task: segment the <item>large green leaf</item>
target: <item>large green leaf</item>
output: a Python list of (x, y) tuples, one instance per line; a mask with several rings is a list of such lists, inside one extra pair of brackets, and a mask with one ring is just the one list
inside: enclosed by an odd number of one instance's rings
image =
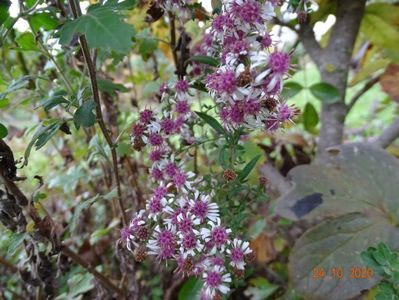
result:
[(323, 217), (340, 215), (352, 212), (374, 211), (384, 215), (389, 219), (399, 223), (399, 207), (398, 203), (399, 197), (398, 185), (399, 179), (399, 160), (388, 154), (385, 150), (366, 144), (348, 144), (331, 148), (331, 166), (305, 165), (296, 167), (290, 171), (289, 176), (295, 184), (294, 188), (278, 200), (277, 208), (279, 215), (295, 220), (303, 218), (312, 219)]
[(397, 42), (399, 39), (399, 26), (398, 22), (399, 14), (399, 8), (392, 4), (384, 3), (375, 3), (367, 6), (364, 16), (362, 19), (361, 27), (360, 29), (367, 39), (378, 46), (384, 48), (395, 50), (399, 50), (399, 43)]
[(21, 50), (38, 50), (38, 48), (36, 44), (35, 39), (32, 33), (30, 32), (25, 32), (19, 36), (16, 40), (16, 42)]
[(329, 220), (325, 221), (306, 232), (296, 243), (291, 253), (289, 267), (291, 279), (295, 290), (303, 297), (308, 300), (318, 299), (329, 300), (341, 300), (350, 299), (360, 294), (362, 290), (370, 289), (381, 279), (378, 275), (374, 274), (357, 277), (353, 268), (365, 268), (360, 253), (368, 247), (377, 244), (381, 241), (398, 250), (399, 245), (399, 230), (392, 225), (386, 218), (380, 215), (356, 213), (351, 213)]
[(37, 13), (30, 16), (29, 15), (29, 20), (32, 27), (35, 32), (41, 28), (42, 28), (46, 30), (52, 30), (57, 28), (59, 24), (59, 22), (56, 17), (52, 14), (47, 12), (43, 12), (41, 13)]
[[(350, 279), (350, 267), (362, 267), (362, 263), (360, 253), (369, 246), (384, 242), (394, 249), (399, 251), (399, 208), (398, 204), (399, 160), (389, 154), (383, 149), (367, 144), (348, 144), (329, 149), (330, 159), (328, 166), (309, 165), (296, 167), (289, 174), (295, 184), (292, 190), (278, 200), (276, 213), (294, 220), (305, 218), (314, 222), (327, 217), (332, 218), (311, 229), (298, 240), (292, 252), (290, 260), (290, 274), (295, 288), (305, 299), (349, 299), (357, 295), (362, 291), (370, 288), (378, 282), (378, 277)], [(335, 268), (343, 268), (346, 278), (333, 278), (330, 272)], [(324, 268), (326, 275), (321, 278), (314, 278), (312, 272)]]
[(88, 9), (87, 14), (83, 15), (77, 19), (65, 23), (60, 31), (60, 42), (62, 45), (66, 45), (71, 42), (72, 38), (76, 35), (81, 34), (85, 34), (87, 38), (89, 46), (92, 48), (100, 48), (106, 50), (112, 49), (116, 52), (123, 53), (127, 53), (132, 45), (132, 38), (134, 34), (134, 29), (132, 25), (128, 24), (123, 21), (123, 16), (119, 13), (119, 9), (126, 9), (126, 6), (118, 6), (117, 2), (113, 1), (109, 1), (108, 5), (95, 5)]

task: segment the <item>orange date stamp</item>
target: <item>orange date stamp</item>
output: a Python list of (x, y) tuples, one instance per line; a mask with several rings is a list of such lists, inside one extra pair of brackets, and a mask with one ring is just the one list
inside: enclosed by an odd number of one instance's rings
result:
[(321, 267), (316, 267), (312, 269), (312, 279), (317, 280), (323, 279), (328, 276), (338, 280), (366, 279), (370, 279), (374, 276), (374, 272), (372, 268), (364, 267), (359, 267), (353, 266), (348, 269), (340, 266), (336, 266), (328, 269)]

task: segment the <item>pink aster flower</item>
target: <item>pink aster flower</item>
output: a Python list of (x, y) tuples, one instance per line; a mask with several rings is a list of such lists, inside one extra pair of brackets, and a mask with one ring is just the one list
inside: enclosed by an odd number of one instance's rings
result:
[(153, 111), (148, 109), (143, 110), (140, 114), (140, 122), (142, 122), (144, 124), (149, 124), (152, 119), (153, 115)]
[(282, 75), (287, 73), (289, 71), (290, 67), (290, 55), (287, 53), (281, 52), (279, 51), (275, 51), (270, 54), (269, 61), (269, 66), (273, 72), (273, 73)]
[(177, 113), (182, 114), (187, 114), (190, 110), (190, 108), (187, 100), (180, 100), (182, 101), (177, 101), (175, 105), (175, 109)]
[(160, 134), (156, 133), (153, 133), (149, 135), (149, 141), (152, 146), (160, 146), (163, 142), (163, 138)]
[(159, 181), (163, 179), (163, 173), (160, 169), (156, 168), (152, 168), (150, 173), (152, 178), (156, 181)]
[(277, 108), (278, 118), (281, 122), (290, 121), (297, 113), (298, 115), (298, 110), (297, 108), (293, 106), (289, 106), (285, 103), (281, 103)]
[(203, 275), (204, 285), (203, 289), (201, 293), (202, 299), (210, 300), (214, 298), (218, 292), (223, 294), (227, 294), (230, 290), (229, 286), (228, 286), (231, 282), (231, 275), (225, 271), (223, 267), (218, 266), (214, 266), (214, 267), (207, 271)]
[(221, 221), (218, 217), (216, 223), (211, 221), (208, 222), (208, 225), (210, 225), (210, 229), (205, 227), (201, 229), (201, 235), (205, 242), (209, 242), (211, 246), (213, 246), (211, 253), (215, 253), (217, 248), (222, 250), (220, 251), (224, 251), (225, 247), (230, 243), (229, 238), (229, 234), (231, 233), (231, 229), (226, 228), (221, 225)]
[(201, 252), (203, 248), (203, 244), (201, 244), (199, 240), (195, 231), (189, 231), (191, 232), (181, 233), (179, 237), (181, 239), (179, 240), (180, 246), (180, 251), (183, 257), (185, 258), (189, 256), (190, 256), (194, 257), (196, 254)]
[(212, 220), (210, 221), (216, 222), (219, 216), (219, 208), (217, 204), (210, 201), (210, 197), (209, 195), (205, 196), (203, 194), (200, 198), (197, 193), (196, 198), (196, 200), (191, 200), (189, 201), (190, 209), (191, 213), (201, 220), (201, 222), (203, 222), (207, 219)]
[(230, 93), (234, 92), (236, 88), (236, 83), (235, 72), (231, 70), (225, 69), (227, 70), (219, 70), (218, 72), (208, 75), (207, 79), (206, 80), (206, 84), (208, 88), (209, 89), (217, 94)]
[(170, 134), (174, 131), (175, 127), (175, 124), (173, 120), (169, 118), (167, 118), (161, 121), (161, 128), (166, 134)]
[(157, 225), (154, 231), (154, 235), (152, 239), (148, 241), (147, 246), (149, 248), (148, 255), (155, 255), (162, 260), (171, 258), (175, 255), (177, 238), (176, 233), (171, 229), (161, 229), (159, 225)]
[(162, 159), (163, 153), (164, 152), (160, 149), (156, 149), (151, 152), (150, 151), (150, 155), (149, 157), (152, 162), (158, 161)]
[(231, 261), (230, 264), (234, 267), (240, 270), (244, 270), (245, 264), (245, 259), (244, 261), (245, 255), (249, 255), (252, 251), (249, 247), (249, 242), (243, 241), (236, 238), (235, 238), (232, 243), (232, 247), (226, 251)]
[(146, 128), (145, 125), (138, 123), (134, 125), (132, 129), (132, 135), (135, 137), (141, 137), (144, 133)]

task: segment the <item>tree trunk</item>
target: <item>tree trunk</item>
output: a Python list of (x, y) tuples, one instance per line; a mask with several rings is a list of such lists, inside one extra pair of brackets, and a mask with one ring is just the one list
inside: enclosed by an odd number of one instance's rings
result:
[(362, 17), (364, 13), (366, 0), (346, 1), (348, 0), (337, 0), (336, 22), (332, 30), (327, 47), (323, 50), (315, 40), (311, 27), (305, 25), (299, 31), (305, 47), (311, 57), (317, 65), (321, 75), (322, 81), (330, 84), (334, 86), (338, 89), (340, 97), (339, 101), (333, 104), (323, 103), (321, 114), (321, 130), (318, 143), (317, 156), (317, 162), (322, 163), (326, 161), (327, 157), (326, 148), (343, 143), (344, 124), (347, 111), (345, 103), (345, 97), (348, 77), (353, 49), (359, 30)]

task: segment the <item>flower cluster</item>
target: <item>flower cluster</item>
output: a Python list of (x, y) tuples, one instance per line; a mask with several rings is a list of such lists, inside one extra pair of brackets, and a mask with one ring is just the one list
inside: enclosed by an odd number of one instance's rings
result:
[(202, 277), (204, 285), (201, 295), (203, 299), (211, 299), (217, 294), (230, 292), (231, 271), (238, 273), (243, 271), (246, 263), (247, 257), (252, 251), (249, 247), (249, 243), (233, 237), (231, 230), (222, 224), (218, 205), (212, 201), (212, 194), (207, 194), (202, 191), (202, 179), (191, 172), (185, 170), (185, 161), (176, 157), (171, 145), (173, 138), (178, 135), (185, 144), (193, 143), (193, 136), (190, 131), (190, 124), (194, 118), (190, 108), (189, 83), (183, 79), (176, 82), (172, 88), (165, 85), (161, 85), (163, 108), (161, 112), (146, 109), (141, 112), (138, 122), (132, 127), (132, 144), (136, 150), (141, 150), (146, 146), (150, 147), (149, 160), (153, 165), (149, 168), (150, 175), (157, 184), (146, 204), (146, 208), (137, 213), (131, 221), (128, 227), (123, 229), (121, 234), (126, 243), (129, 250), (133, 251), (137, 260), (141, 261), (148, 255), (153, 255), (161, 261), (173, 261), (177, 271), (183, 276), (193, 276)]
[(206, 86), (218, 105), (219, 115), (227, 129), (232, 129), (242, 126), (263, 130), (274, 131), (293, 117), (298, 111), (295, 107), (289, 106), (280, 99), (280, 93), (283, 87), (283, 81), (288, 75), (291, 66), (289, 54), (274, 48), (274, 44), (271, 36), (267, 31), (267, 24), (275, 15), (274, 9), (279, 3), (275, 1), (237, 0), (224, 0), (222, 8), (222, 13), (213, 20), (210, 32), (204, 38), (197, 50), (198, 54), (219, 57), (221, 64), (215, 71), (206, 77)]
[[(172, 264), (181, 276), (194, 276), (201, 277), (204, 283), (201, 295), (202, 299), (208, 300), (229, 292), (233, 274), (238, 275), (242, 274), (252, 251), (249, 247), (249, 243), (235, 237), (231, 229), (223, 224), (218, 205), (213, 199), (214, 195), (213, 191), (206, 191), (204, 180), (199, 176), (188, 170), (187, 164), (188, 158), (183, 151), (176, 151), (180, 147), (194, 143), (193, 124), (197, 123), (195, 115), (191, 110), (190, 82), (185, 78), (180, 77), (174, 84), (163, 84), (160, 89), (161, 103), (158, 110), (144, 109), (132, 129), (132, 145), (139, 152), (147, 146), (150, 164), (149, 173), (156, 185), (146, 203), (145, 209), (137, 213), (126, 228), (120, 234), (139, 262), (149, 255)], [(278, 50), (273, 50), (273, 40), (266, 30), (266, 24), (274, 15), (275, 1), (235, 0), (223, 0), (222, 5), (222, 13), (214, 19), (202, 42), (197, 49), (198, 53), (219, 58), (221, 63), (217, 69), (205, 76), (205, 84), (210, 94), (215, 100), (217, 110), (224, 125), (229, 131), (242, 126), (272, 131), (277, 129), (296, 114), (296, 110), (280, 100), (279, 95), (290, 67), (290, 55)], [(175, 9), (184, 2), (169, 0), (156, 2), (165, 10)], [(223, 177), (228, 181), (236, 180), (236, 173), (231, 170), (226, 170)], [(201, 64), (193, 64), (191, 74), (200, 75), (203, 70)]]

